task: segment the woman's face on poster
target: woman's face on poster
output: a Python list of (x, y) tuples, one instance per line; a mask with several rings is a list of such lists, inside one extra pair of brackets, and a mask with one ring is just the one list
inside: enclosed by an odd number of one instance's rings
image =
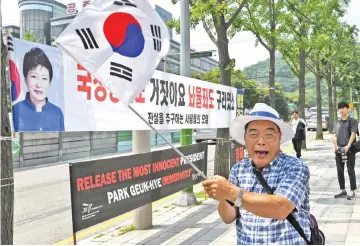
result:
[(33, 68), (29, 71), (25, 80), (30, 96), (31, 99), (34, 100), (41, 101), (45, 100), (47, 96), (47, 92), (50, 84), (50, 79), (49, 70), (45, 67), (38, 65), (37, 67)]

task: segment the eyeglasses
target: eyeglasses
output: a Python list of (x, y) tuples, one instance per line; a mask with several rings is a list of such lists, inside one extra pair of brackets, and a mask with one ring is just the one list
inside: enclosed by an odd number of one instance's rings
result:
[(272, 140), (280, 133), (269, 132), (262, 134), (254, 132), (250, 132), (252, 133), (246, 133), (246, 135), (248, 135), (250, 139), (255, 140), (259, 140), (261, 135), (262, 137), (263, 135), (263, 139), (269, 141), (267, 140)]

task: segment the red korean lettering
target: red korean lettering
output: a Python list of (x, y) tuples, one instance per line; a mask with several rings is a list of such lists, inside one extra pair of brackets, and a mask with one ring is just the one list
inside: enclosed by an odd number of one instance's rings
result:
[(196, 104), (196, 108), (201, 109), (202, 107), (202, 88), (198, 86), (197, 86), (195, 90)]
[(240, 148), (236, 148), (236, 162), (240, 161), (240, 160), (244, 159), (244, 150), (241, 146)]
[(202, 103), (203, 101), (202, 106), (202, 107), (208, 109), (209, 104), (208, 89), (206, 88), (202, 88), (202, 100), (203, 98)]
[(67, 6), (67, 13), (70, 14), (74, 14), (76, 11), (76, 3), (69, 3)]
[(114, 103), (118, 103), (119, 101), (119, 99), (115, 97), (112, 93), (108, 94), (110, 95), (110, 100)]
[(209, 104), (209, 108), (212, 109), (214, 109), (214, 103), (213, 105), (214, 97), (213, 98), (212, 93), (215, 91), (213, 89), (209, 89), (209, 95), (208, 93), (210, 102)]
[(84, 8), (88, 5), (90, 4), (90, 0), (83, 0), (83, 8)]
[(145, 103), (145, 97), (143, 97), (142, 93), (146, 91), (145, 90), (144, 88), (140, 93), (135, 99), (135, 102), (140, 103)]
[(89, 83), (90, 85), (92, 81), (91, 74), (84, 69), (80, 64), (77, 64), (77, 70), (80, 71), (85, 71), (87, 75), (86, 76), (77, 74), (77, 81), (83, 83), (79, 83), (81, 84), (77, 86), (77, 90), (80, 92), (86, 92), (86, 96), (87, 100), (91, 100), (91, 86), (87, 84)]
[(189, 105), (187, 106), (194, 108), (195, 106), (195, 95), (194, 88), (195, 90), (194, 86), (190, 86), (190, 84), (188, 88), (189, 90), (189, 96), (190, 100), (189, 101)]
[(94, 79), (94, 84), (97, 85), (95, 91), (95, 96), (96, 100), (102, 102), (106, 99), (107, 95), (106, 89), (104, 88), (100, 82), (96, 79)]

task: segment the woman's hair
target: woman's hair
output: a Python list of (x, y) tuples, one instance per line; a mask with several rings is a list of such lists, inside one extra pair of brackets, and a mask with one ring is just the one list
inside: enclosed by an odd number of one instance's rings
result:
[(51, 81), (53, 76), (53, 72), (51, 63), (50, 61), (42, 49), (41, 49), (37, 47), (33, 48), (25, 54), (23, 62), (23, 74), (26, 79), (28, 73), (31, 69), (35, 68), (39, 65), (44, 67), (48, 69), (50, 78), (50, 83)]

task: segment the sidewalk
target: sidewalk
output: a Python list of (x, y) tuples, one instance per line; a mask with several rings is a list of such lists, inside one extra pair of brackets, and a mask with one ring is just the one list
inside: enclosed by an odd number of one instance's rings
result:
[[(149, 230), (141, 231), (134, 230), (131, 220), (126, 221), (117, 227), (107, 231), (92, 238), (79, 242), (79, 244), (97, 245), (102, 244), (110, 245), (113, 244), (126, 244), (157, 245), (161, 244), (184, 245), (206, 245), (210, 244), (221, 245), (236, 245), (236, 237), (235, 224), (227, 225), (222, 222), (217, 212), (217, 202), (209, 198), (198, 205), (190, 207), (177, 207), (171, 204), (154, 211), (153, 216), (153, 228)], [(333, 199), (334, 194), (339, 191), (335, 162), (332, 144), (332, 135), (327, 134), (324, 141), (312, 141), (307, 145), (308, 150), (303, 152), (303, 157), (310, 170), (311, 175), (310, 182), (311, 191), (310, 198), (311, 213), (315, 215), (318, 220), (320, 228), (325, 234), (326, 238), (326, 244), (360, 244), (360, 198), (350, 201), (343, 199)], [(357, 181), (360, 182), (360, 169), (356, 167)], [(349, 180), (346, 172), (346, 188), (349, 189)], [(356, 163), (360, 163), (358, 159)]]

